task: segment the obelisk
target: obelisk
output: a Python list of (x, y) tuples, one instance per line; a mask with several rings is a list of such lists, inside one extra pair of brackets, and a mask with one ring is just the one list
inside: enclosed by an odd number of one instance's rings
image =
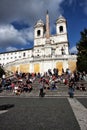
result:
[(47, 10), (46, 17), (46, 41), (44, 46), (45, 54), (46, 57), (50, 57), (52, 53), (52, 50), (50, 38), (50, 29), (49, 16), (48, 12)]
[(49, 16), (48, 11), (47, 9), (46, 18), (46, 44), (49, 44), (50, 42), (50, 27)]
[(49, 39), (50, 37), (50, 29), (49, 20), (49, 16), (48, 11), (47, 9), (46, 18), (46, 38)]

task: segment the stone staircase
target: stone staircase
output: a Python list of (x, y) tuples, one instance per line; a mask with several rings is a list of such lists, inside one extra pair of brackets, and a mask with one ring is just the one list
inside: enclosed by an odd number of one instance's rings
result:
[[(44, 89), (45, 95), (45, 97), (68, 97), (69, 96), (68, 93), (68, 86), (63, 84), (64, 83), (56, 83), (56, 88), (58, 88), (53, 90), (51, 89)], [(39, 97), (39, 80), (37, 77), (36, 79), (32, 84), (33, 89), (30, 93), (26, 92), (25, 93), (21, 93), (20, 97)], [(87, 90), (85, 91), (75, 90), (75, 92), (74, 96), (80, 96), (78, 97), (82, 96), (85, 97), (83, 96), (87, 97)], [(15, 96), (15, 94), (11, 92), (7, 91), (9, 92), (4, 91), (3, 93), (0, 93), (0, 96)], [(85, 84), (85, 85), (87, 89), (87, 81)]]
[[(56, 85), (57, 89), (51, 90), (53, 89), (44, 89), (45, 95), (46, 96), (55, 96), (53, 97), (58, 96), (69, 96), (68, 93), (68, 86), (63, 84), (64, 83), (56, 83)], [(33, 87), (33, 91), (29, 94), (33, 96), (38, 96), (39, 94), (39, 79), (37, 78), (32, 85)], [(87, 91), (85, 91), (75, 90), (75, 96), (87, 96)], [(87, 84), (86, 85), (87, 87)]]

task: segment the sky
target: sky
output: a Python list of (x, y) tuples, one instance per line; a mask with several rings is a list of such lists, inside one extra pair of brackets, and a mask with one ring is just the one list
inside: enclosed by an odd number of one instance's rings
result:
[(55, 34), (56, 32), (55, 23), (57, 19), (60, 15), (62, 15), (66, 18), (67, 22), (67, 28), (69, 43), (70, 44), (69, 48), (71, 53), (75, 53), (77, 52), (76, 48), (76, 44), (79, 42), (80, 38), (80, 32), (87, 28), (87, 0), (0, 0), (0, 53), (11, 51), (20, 50), (31, 48), (33, 47), (34, 41), (34, 26), (36, 22), (40, 19), (42, 19), (44, 22), (45, 24), (45, 20), (47, 9), (49, 12), (50, 22), (51, 34)]

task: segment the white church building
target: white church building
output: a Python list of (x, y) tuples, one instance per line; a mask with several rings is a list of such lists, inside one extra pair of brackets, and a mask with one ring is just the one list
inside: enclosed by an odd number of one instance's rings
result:
[(56, 33), (55, 35), (51, 35), (50, 30), (50, 24), (49, 15), (47, 11), (46, 16), (46, 21), (45, 25), (44, 23), (41, 19), (37, 21), (34, 27), (34, 47), (30, 49), (15, 51), (8, 52), (4, 53), (0, 53), (0, 63), (4, 65), (5, 69), (9, 70), (10, 71), (14, 72), (19, 71), (17, 72), (39, 73), (37, 72), (43, 73), (48, 71), (48, 69), (54, 70), (52, 69), (57, 68), (60, 75), (62, 72), (62, 70), (63, 68), (65, 72), (67, 68), (71, 70), (71, 71), (75, 71), (76, 70), (76, 66), (77, 56), (75, 55), (70, 55), (69, 52), (69, 45), (67, 27), (67, 23), (66, 19), (62, 16), (58, 16), (60, 17), (56, 20)]

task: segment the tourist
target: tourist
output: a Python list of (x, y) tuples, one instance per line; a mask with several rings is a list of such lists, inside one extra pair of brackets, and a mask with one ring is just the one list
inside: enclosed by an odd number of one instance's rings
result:
[(68, 93), (71, 99), (72, 97), (73, 99), (75, 87), (74, 86), (74, 81), (71, 80), (69, 83), (69, 91)]
[(42, 97), (44, 96), (44, 91), (43, 93), (44, 85), (43, 79), (42, 76), (39, 82), (39, 87), (40, 93), (39, 91), (39, 96)]

